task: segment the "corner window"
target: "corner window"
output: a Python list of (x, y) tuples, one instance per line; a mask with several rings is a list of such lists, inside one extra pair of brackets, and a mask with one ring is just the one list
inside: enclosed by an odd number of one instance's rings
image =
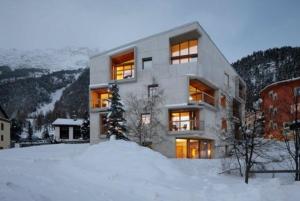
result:
[(150, 124), (150, 116), (151, 118), (150, 113), (146, 113), (141, 115), (142, 124), (146, 125), (149, 124)]
[(158, 86), (159, 88), (158, 84), (152, 84), (154, 85), (149, 85), (148, 88), (148, 97), (153, 97), (158, 96)]
[(111, 97), (111, 93), (110, 93), (108, 88), (101, 88), (97, 89), (92, 89), (91, 92), (91, 107), (94, 108), (105, 108), (109, 107), (109, 100)]
[(111, 58), (111, 65), (112, 63), (111, 70), (111, 79), (114, 80), (121, 80), (125, 79), (134, 78), (135, 76), (135, 69), (134, 56), (134, 52), (132, 49), (131, 51), (120, 54)]
[(169, 120), (170, 118), (169, 126), (169, 130), (172, 131), (180, 131), (195, 130), (199, 130), (199, 122), (198, 124), (199, 116), (199, 111), (197, 110), (172, 110), (174, 111), (169, 111)]
[(145, 70), (143, 69), (148, 69), (152, 68), (152, 57), (148, 57), (150, 58), (143, 58), (142, 61), (142, 69)]
[(171, 45), (171, 64), (179, 64), (192, 62), (196, 62), (198, 57), (198, 41), (197, 39), (195, 40), (188, 40), (180, 43), (174, 44)]

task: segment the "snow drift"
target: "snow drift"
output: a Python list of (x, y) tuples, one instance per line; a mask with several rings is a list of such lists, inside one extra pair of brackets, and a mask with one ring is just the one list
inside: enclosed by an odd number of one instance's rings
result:
[(133, 142), (117, 141), (110, 141), (91, 146), (87, 144), (73, 145), (62, 144), (6, 150), (0, 151), (0, 201), (7, 201), (31, 201), (35, 200), (42, 201), (83, 201), (87, 200), (102, 201), (195, 201), (203, 200), (214, 201), (251, 201), (261, 201), (270, 200), (274, 201), (289, 200), (297, 200), (299, 196), (299, 184), (283, 185), (276, 179), (252, 179), (249, 185), (244, 184), (241, 178), (217, 174), (220, 160), (179, 160), (169, 159), (150, 149), (139, 146)]

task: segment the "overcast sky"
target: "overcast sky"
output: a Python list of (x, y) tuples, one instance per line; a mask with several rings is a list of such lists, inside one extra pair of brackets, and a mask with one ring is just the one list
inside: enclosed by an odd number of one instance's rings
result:
[(211, 37), (227, 58), (232, 62), (254, 51), (258, 50), (287, 45), (294, 46), (300, 46), (300, 0), (219, 0), (211, 0), (207, 1), (197, 0), (111, 0), (104, 1), (96, 0), (0, 0), (0, 48), (36, 49), (51, 48), (60, 48), (69, 46), (97, 48), (101, 50), (106, 50), (125, 43), (175, 27), (193, 21), (198, 21)]

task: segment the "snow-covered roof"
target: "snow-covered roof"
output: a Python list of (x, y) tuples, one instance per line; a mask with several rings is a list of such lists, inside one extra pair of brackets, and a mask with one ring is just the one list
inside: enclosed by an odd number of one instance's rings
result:
[(266, 86), (261, 90), (260, 89), (260, 93), (261, 93), (265, 90), (274, 86), (285, 83), (289, 82), (296, 81), (300, 80), (300, 77), (295, 77), (297, 78), (293, 78), (285, 80), (278, 81)]
[(69, 119), (59, 118), (55, 120), (52, 124), (53, 125), (67, 125), (74, 126), (78, 126), (82, 125), (83, 121), (83, 119)]

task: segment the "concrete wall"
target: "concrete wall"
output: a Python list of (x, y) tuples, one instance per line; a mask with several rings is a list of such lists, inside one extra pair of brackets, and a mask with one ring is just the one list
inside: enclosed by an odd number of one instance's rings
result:
[[(220, 92), (225, 93), (229, 96), (235, 96), (236, 89), (235, 85), (235, 81), (238, 75), (231, 66), (198, 23), (191, 23), (191, 24), (143, 39), (124, 46), (93, 57), (90, 59), (90, 86), (105, 84), (110, 83), (110, 57), (115, 54), (131, 48), (135, 49), (135, 64), (136, 72), (135, 79), (131, 81), (119, 83), (121, 99), (125, 99), (129, 93), (133, 93), (141, 95), (147, 94), (147, 86), (151, 84), (154, 77), (160, 89), (164, 90), (165, 105), (162, 108), (163, 111), (160, 117), (162, 123), (166, 126), (166, 130), (161, 130), (162, 141), (153, 145), (154, 149), (159, 151), (169, 157), (175, 157), (175, 139), (179, 136), (195, 136), (212, 139), (217, 142), (219, 139), (220, 130), (219, 126), (223, 113), (221, 113), (218, 105), (212, 109), (210, 106), (198, 106), (201, 111), (201, 120), (205, 121), (205, 131), (179, 135), (170, 134), (167, 130), (168, 126), (168, 110), (171, 105), (180, 105), (187, 104), (189, 99), (188, 87), (190, 78), (196, 78), (212, 84), (216, 89), (216, 96), (218, 99)], [(196, 29), (200, 34), (198, 41), (198, 62), (170, 65), (170, 38)], [(100, 136), (100, 127), (99, 110), (90, 109), (90, 115), (91, 143), (96, 143), (105, 139)], [(142, 69), (142, 58), (152, 57), (152, 69)], [(225, 86), (225, 72), (230, 76), (230, 84), (229, 88)]]
[[(11, 141), (10, 134), (10, 123), (7, 121), (1, 120), (0, 118), (0, 150), (1, 148), (3, 149), (10, 148)], [(1, 128), (1, 124), (3, 124), (3, 131)], [(1, 136), (3, 136), (3, 140), (1, 140)]]

